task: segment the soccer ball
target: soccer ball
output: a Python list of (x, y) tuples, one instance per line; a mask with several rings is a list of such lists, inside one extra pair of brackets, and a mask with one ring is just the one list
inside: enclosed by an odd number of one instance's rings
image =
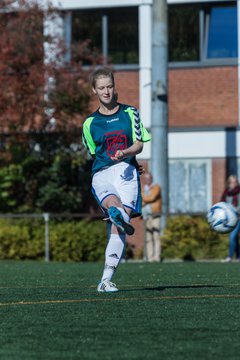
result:
[(238, 214), (232, 205), (228, 203), (224, 202), (220, 202), (213, 205), (207, 215), (208, 222), (213, 230), (217, 231), (216, 232), (224, 234), (225, 233), (229, 233), (236, 227), (238, 220)]

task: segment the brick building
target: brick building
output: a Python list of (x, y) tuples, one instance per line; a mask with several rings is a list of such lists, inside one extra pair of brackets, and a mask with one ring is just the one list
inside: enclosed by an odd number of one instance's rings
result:
[[(170, 212), (205, 212), (213, 201), (217, 201), (224, 186), (227, 173), (237, 173), (239, 167), (238, 130), (238, 70), (237, 47), (237, 1), (196, 1), (168, 0), (169, 21), (169, 138), (170, 200)], [(66, 42), (79, 41), (89, 37), (95, 46), (113, 63), (116, 72), (117, 88), (121, 101), (139, 107), (144, 124), (151, 130), (151, 10), (152, 0), (87, 0), (62, 0), (64, 30)], [(146, 145), (144, 152), (141, 156), (148, 161), (151, 169), (150, 145)], [(180, 184), (174, 181), (181, 179)]]
[[(169, 196), (171, 213), (186, 212), (194, 213), (205, 212), (213, 202), (218, 201), (225, 184), (226, 176), (231, 173), (240, 173), (240, 142), (238, 96), (238, 13), (238, 1), (196, 0), (168, 0), (169, 28), (169, 61), (168, 80), (169, 102)], [(114, 65), (119, 101), (125, 103), (129, 103), (139, 108), (144, 125), (151, 130), (151, 52), (152, 0), (60, 0), (63, 13), (63, 27), (67, 45), (74, 41), (81, 41), (90, 37), (94, 46), (101, 50), (107, 61)], [(140, 158), (148, 161), (151, 170), (151, 145), (147, 144)]]

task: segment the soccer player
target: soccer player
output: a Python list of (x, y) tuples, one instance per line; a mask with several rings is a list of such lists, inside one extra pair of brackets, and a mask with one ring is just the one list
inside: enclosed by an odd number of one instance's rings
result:
[(99, 102), (99, 108), (84, 121), (83, 128), (83, 143), (94, 160), (92, 168), (92, 191), (98, 203), (108, 218), (108, 241), (105, 253), (105, 264), (101, 280), (97, 288), (97, 292), (116, 292), (118, 289), (115, 284), (111, 281), (124, 251), (126, 234), (131, 235), (134, 233), (134, 228), (130, 222), (130, 218), (141, 214), (141, 196), (138, 165), (135, 156), (141, 152), (143, 148), (143, 142), (150, 141), (150, 135), (143, 126), (138, 113), (137, 109), (129, 105), (120, 104), (117, 100), (114, 77), (112, 71), (107, 68), (101, 68), (92, 73), (91, 82), (92, 89)]

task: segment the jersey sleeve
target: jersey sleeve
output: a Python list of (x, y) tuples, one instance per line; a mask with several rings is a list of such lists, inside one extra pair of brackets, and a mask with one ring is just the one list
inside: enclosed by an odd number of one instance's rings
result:
[(135, 142), (137, 140), (143, 142), (147, 142), (151, 140), (151, 136), (144, 126), (143, 126), (139, 113), (137, 109), (133, 107), (129, 108), (128, 109), (129, 115), (131, 119), (132, 125), (132, 130), (133, 142)]
[(94, 142), (94, 141), (91, 134), (90, 127), (91, 123), (93, 119), (93, 117), (87, 118), (83, 125), (83, 127), (82, 140), (84, 145), (88, 151), (90, 155), (95, 155), (96, 145)]

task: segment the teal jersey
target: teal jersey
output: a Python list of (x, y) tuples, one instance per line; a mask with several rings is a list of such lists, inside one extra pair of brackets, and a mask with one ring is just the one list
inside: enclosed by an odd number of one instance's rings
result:
[[(151, 137), (145, 128), (144, 128), (139, 116), (137, 109), (128, 105), (119, 104), (119, 108), (117, 112), (111, 115), (104, 115), (97, 111), (95, 112), (86, 119), (83, 125), (83, 143), (94, 160), (92, 170), (92, 175), (103, 168), (105, 168), (116, 164), (116, 161), (111, 160), (111, 157), (114, 156), (117, 150), (123, 150), (131, 146), (137, 140), (144, 142), (150, 141)], [(133, 157), (128, 157), (122, 161), (129, 163), (135, 166), (137, 165), (135, 156)]]

